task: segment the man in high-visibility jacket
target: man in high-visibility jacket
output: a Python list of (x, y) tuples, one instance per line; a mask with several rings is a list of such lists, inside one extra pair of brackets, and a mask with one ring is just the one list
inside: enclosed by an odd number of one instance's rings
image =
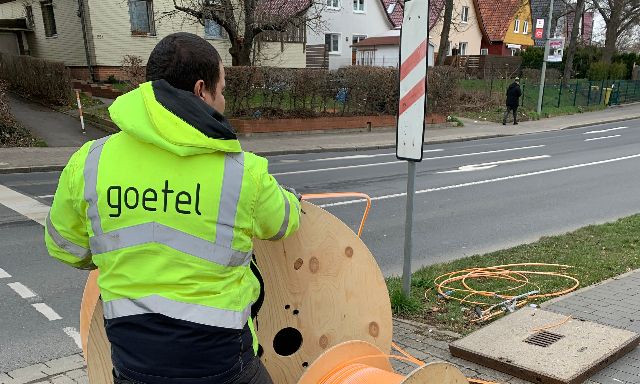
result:
[(272, 240), (283, 239), (298, 229), (300, 217), (299, 195), (280, 186), (268, 172), (267, 160), (242, 150), (234, 130), (224, 117), (224, 70), (218, 52), (202, 38), (188, 33), (177, 33), (163, 38), (151, 53), (147, 66), (147, 82), (117, 99), (109, 109), (111, 117), (122, 132), (88, 143), (73, 155), (62, 173), (46, 225), (45, 239), (50, 255), (76, 268), (101, 270), (98, 282), (104, 307), (105, 327), (111, 344), (115, 383), (181, 384), (272, 383), (269, 375), (257, 356), (257, 343), (250, 318), (251, 308), (260, 295), (260, 282), (251, 267), (253, 238)]

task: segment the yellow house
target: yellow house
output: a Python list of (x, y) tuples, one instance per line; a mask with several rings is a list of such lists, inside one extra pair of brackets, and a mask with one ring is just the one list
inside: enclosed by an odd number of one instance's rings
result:
[(535, 26), (532, 22), (530, 0), (508, 0), (504, 1), (486, 0), (475, 0), (475, 2), (483, 36), (481, 47), (481, 54), (487, 54), (507, 56), (512, 56), (521, 50), (534, 45), (533, 36)]

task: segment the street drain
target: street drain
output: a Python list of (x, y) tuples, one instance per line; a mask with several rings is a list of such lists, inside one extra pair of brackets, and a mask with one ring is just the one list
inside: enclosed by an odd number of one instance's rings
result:
[(546, 331), (542, 331), (531, 336), (524, 340), (523, 342), (542, 347), (547, 347), (555, 343), (566, 336)]

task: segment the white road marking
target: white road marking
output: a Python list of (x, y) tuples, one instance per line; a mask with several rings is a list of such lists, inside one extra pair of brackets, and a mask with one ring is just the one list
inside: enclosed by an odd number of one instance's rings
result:
[(542, 155), (540, 156), (528, 157), (490, 162), (478, 164), (465, 165), (458, 168), (458, 169), (446, 171), (436, 172), (439, 174), (457, 173), (474, 171), (490, 169), (499, 166), (497, 165), (505, 164), (535, 160), (552, 157), (548, 155)]
[(37, 303), (31, 305), (42, 314), (50, 321), (58, 320), (62, 319), (62, 317), (56, 313), (53, 309), (46, 304), (44, 303)]
[[(309, 160), (307, 162), (329, 161), (338, 160), (358, 159), (371, 158), (387, 156), (395, 156), (397, 153), (386, 153), (382, 154), (360, 155), (343, 156), (339, 157), (322, 158)], [(435, 149), (431, 150), (424, 150), (423, 153), (440, 152), (444, 151), (444, 149)]]
[(73, 339), (78, 348), (82, 349), (81, 337), (79, 333), (75, 328), (71, 327), (65, 327), (63, 330), (67, 335)]
[(0, 269), (0, 278), (11, 278), (12, 276), (6, 272), (6, 271), (1, 268)]
[(6, 284), (19, 295), (23, 298), (29, 298), (36, 297), (37, 295), (27, 287), (21, 283), (19, 282), (16, 282), (12, 283)]
[[(533, 176), (569, 170), (621, 161), (631, 159), (640, 158), (640, 154), (636, 154), (627, 156), (573, 165), (520, 174), (465, 183), (440, 187), (426, 189), (416, 191), (416, 194), (420, 194), (440, 191), (460, 188), (516, 179)], [(358, 199), (320, 205), (321, 208), (353, 204), (367, 201), (364, 199)], [(370, 198), (374, 201), (379, 200), (384, 200), (393, 198), (406, 196), (406, 192), (399, 193), (375, 197)]]
[(0, 185), (0, 203), (8, 208), (13, 210), (44, 226), (45, 220), (50, 208), (49, 206), (45, 205), (34, 199), (17, 192), (3, 185)]
[[(272, 173), (273, 176), (279, 176), (295, 174), (299, 174), (323, 172), (335, 170), (352, 169), (357, 168), (377, 166), (398, 164), (402, 163), (406, 163), (406, 161), (402, 160), (400, 161), (395, 161), (354, 165), (319, 169), (315, 169), (295, 171), (276, 173)], [(520, 147), (489, 151), (461, 154), (441, 156), (425, 158), (423, 159), (424, 161), (433, 160), (481, 155), (514, 151), (545, 147), (545, 145), (536, 145), (534, 146)]]
[(50, 195), (45, 195), (37, 196), (40, 198), (50, 198), (55, 196), (52, 194)]
[(619, 127), (606, 129), (593, 131), (586, 132), (582, 133), (585, 135), (590, 134), (603, 133), (611, 131), (619, 130), (623, 129), (627, 129), (629, 127), (624, 126), (623, 127)]
[(612, 135), (610, 136), (598, 137), (586, 139), (583, 141), (587, 142), (590, 141), (606, 139), (613, 138), (621, 137), (621, 135)]

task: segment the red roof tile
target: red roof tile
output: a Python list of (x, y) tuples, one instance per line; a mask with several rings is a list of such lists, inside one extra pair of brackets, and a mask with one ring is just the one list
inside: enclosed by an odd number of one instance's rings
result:
[(400, 36), (383, 36), (381, 37), (372, 37), (364, 39), (357, 43), (353, 44), (354, 47), (374, 46), (387, 45), (393, 45), (400, 46)]
[[(392, 24), (397, 28), (402, 26), (404, 7), (404, 0), (380, 0)], [(430, 17), (429, 22), (430, 22), (429, 27), (430, 31), (434, 27), (444, 8), (444, 0), (431, 0), (429, 12)]]
[(491, 41), (503, 41), (509, 26), (515, 14), (521, 7), (526, 6), (523, 0), (474, 0), (476, 5), (479, 22), (484, 31), (485, 36)]

